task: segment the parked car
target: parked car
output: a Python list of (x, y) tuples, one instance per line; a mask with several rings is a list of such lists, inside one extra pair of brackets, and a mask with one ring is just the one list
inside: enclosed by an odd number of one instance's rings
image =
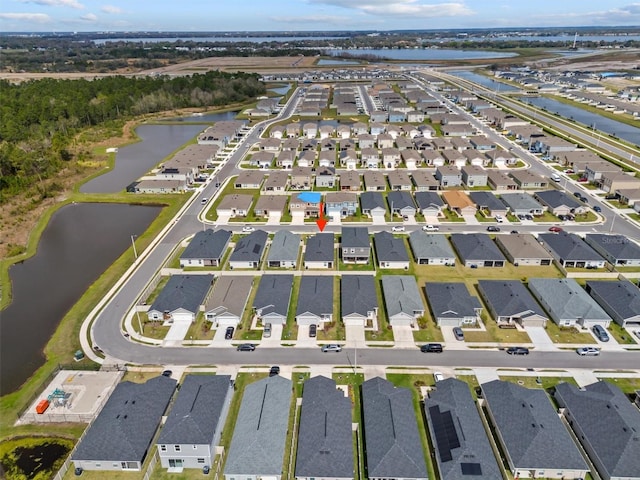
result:
[(559, 213), (558, 218), (561, 221), (565, 221), (567, 220), (567, 216), (562, 214), (560, 214)]
[(582, 347), (576, 349), (576, 353), (581, 356), (596, 356), (600, 355), (600, 351), (598, 348), (592, 347)]
[(272, 366), (270, 369), (269, 373), (269, 377), (271, 377), (279, 375), (280, 371), (280, 367), (278, 366)]
[(201, 204), (203, 204), (203, 205), (207, 203), (208, 199), (209, 198), (205, 197), (201, 199)]
[(264, 324), (263, 333), (263, 337), (265, 338), (269, 338), (271, 335), (272, 331), (272, 327), (271, 323), (266, 323)]
[(580, 177), (579, 179), (578, 177), (578, 182), (579, 182), (583, 183), (588, 182), (588, 178), (586, 177)]
[(162, 372), (162, 376), (169, 377), (173, 376), (172, 375), (172, 371), (170, 370), (165, 370)]
[(517, 217), (520, 221), (521, 219), (521, 221), (527, 219), (524, 217), (526, 216), (522, 214), (518, 214)]
[(246, 344), (241, 344), (237, 346), (237, 351), (254, 351), (256, 347), (255, 346), (254, 344), (248, 343), (244, 343)]
[(561, 227), (555, 226), (553, 226), (549, 228), (549, 231), (554, 233), (558, 233), (563, 231)]
[(439, 231), (439, 227), (435, 225), (424, 225), (422, 228), (423, 231), (432, 232)]
[(444, 380), (444, 375), (440, 372), (434, 372), (433, 374), (435, 382), (438, 382)]
[(580, 199), (583, 203), (588, 203), (588, 201), (587, 197), (583, 196), (581, 196)]
[(256, 231), (254, 230), (256, 229), (252, 226), (243, 226), (242, 228), (242, 232), (248, 232), (248, 233)]
[(403, 232), (405, 231), (405, 227), (403, 226), (393, 226), (392, 229), (393, 232)]
[(533, 216), (529, 214), (525, 214), (524, 216), (526, 220), (532, 221), (533, 220)]
[(501, 228), (493, 225), (491, 225), (486, 228), (486, 230), (489, 232), (500, 232)]
[(225, 339), (228, 340), (232, 339), (233, 337), (234, 331), (234, 327), (232, 326), (230, 326), (226, 328), (225, 335)]
[(403, 221), (407, 221), (409, 220), (409, 216), (405, 215), (402, 216), (403, 220)]
[(529, 353), (529, 349), (525, 347), (510, 347), (507, 349), (507, 353), (511, 355), (528, 355)]
[(317, 333), (317, 325), (315, 324), (311, 324), (309, 327), (309, 337), (316, 337)]
[(575, 197), (579, 199), (583, 196), (582, 195), (580, 192), (575, 192), (573, 193), (574, 197)]
[(422, 345), (420, 348), (421, 352), (426, 353), (441, 353), (443, 352), (443, 348), (442, 344), (438, 343), (427, 343), (429, 344)]
[(616, 200), (620, 197), (618, 195), (614, 194), (609, 194), (604, 197), (605, 200)]
[(609, 336), (605, 329), (605, 328), (600, 325), (595, 325), (592, 327), (592, 331), (594, 334), (600, 341), (604, 342), (608, 342), (609, 340)]
[(456, 340), (463, 341), (464, 339), (464, 334), (463, 330), (459, 327), (454, 327), (453, 330), (454, 338), (455, 336)]
[(596, 204), (593, 208), (594, 211), (598, 213), (600, 213), (602, 210), (603, 209), (599, 206), (597, 205)]
[(342, 346), (337, 344), (328, 344), (323, 346), (322, 345), (321, 351), (326, 353), (327, 352), (341, 352), (342, 348)]

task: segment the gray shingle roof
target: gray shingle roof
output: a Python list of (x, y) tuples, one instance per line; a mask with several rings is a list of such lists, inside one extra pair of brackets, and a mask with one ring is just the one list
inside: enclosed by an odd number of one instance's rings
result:
[(267, 258), (268, 262), (277, 261), (291, 261), (296, 262), (298, 257), (298, 253), (300, 245), (300, 236), (286, 230), (281, 230), (276, 232), (273, 238)]
[(167, 311), (172, 312), (179, 308), (186, 310), (195, 314), (204, 300), (207, 293), (210, 288), (214, 278), (214, 275), (172, 275), (167, 283), (151, 306), (149, 310), (154, 311), (163, 312)]
[(560, 190), (543, 190), (535, 193), (535, 196), (544, 204), (552, 208), (556, 208), (561, 206), (565, 206), (571, 209), (582, 207), (581, 203), (577, 202), (575, 198)]
[(254, 382), (246, 387), (243, 396), (225, 466), (224, 475), (235, 475), (280, 476), (282, 471), (292, 391), (292, 381), (278, 375)]
[(585, 462), (543, 389), (528, 389), (511, 382), (495, 380), (482, 385), (483, 397), (488, 404), (494, 421), (515, 468), (525, 469), (589, 470)]
[(403, 239), (394, 237), (391, 233), (384, 231), (374, 233), (374, 242), (377, 258), (379, 262), (383, 262), (387, 261), (392, 262), (409, 262), (409, 257)]
[(389, 318), (400, 313), (404, 313), (412, 317), (414, 316), (414, 312), (424, 311), (425, 308), (422, 302), (415, 277), (408, 275), (384, 275), (381, 279), (387, 313)]
[(342, 391), (336, 388), (336, 382), (323, 376), (317, 376), (306, 381), (304, 385), (297, 449), (295, 472), (295, 477), (346, 478), (353, 478), (354, 474), (351, 401)]
[(118, 384), (100, 412), (88, 429), (73, 455), (71, 460), (124, 461), (143, 461), (152, 441), (155, 432), (168, 405), (177, 383), (175, 379), (160, 376), (151, 379), (144, 383), (123, 382)]
[(373, 276), (369, 275), (345, 275), (341, 277), (341, 311), (343, 316), (355, 313), (366, 316), (368, 312), (378, 308), (378, 304)]
[(286, 317), (288, 313), (289, 305), (293, 283), (293, 275), (266, 274), (261, 277), (257, 292), (253, 302), (253, 307), (260, 312), (261, 317), (273, 313)]
[(224, 275), (219, 277), (216, 281), (214, 289), (205, 306), (205, 311), (212, 311), (217, 315), (227, 312), (240, 318), (242, 317), (253, 282), (253, 277), (245, 276), (236, 276)]
[(451, 235), (451, 241), (457, 253), (464, 262), (469, 261), (482, 261), (486, 260), (493, 261), (506, 261), (505, 257), (487, 234), (461, 234), (455, 233)]
[(640, 259), (640, 246), (626, 237), (622, 235), (592, 234), (587, 234), (585, 237), (585, 241), (594, 248), (609, 255), (611, 259), (620, 260), (635, 260)]
[(506, 210), (505, 205), (493, 194), (489, 192), (485, 191), (473, 191), (469, 193), (469, 195), (472, 201), (480, 208), (487, 208), (491, 211), (496, 210)]
[[(436, 452), (436, 458), (441, 480), (500, 479), (502, 476), (477, 408), (469, 390), (467, 383), (453, 378), (449, 378), (438, 382), (436, 389), (430, 393), (424, 404), (424, 408), (430, 433)], [(451, 432), (447, 431), (446, 426), (452, 426), (455, 431), (455, 437), (458, 442), (458, 446), (449, 442)], [(468, 468), (478, 473), (474, 474), (463, 473), (463, 468)]]
[(329, 262), (334, 260), (335, 253), (334, 246), (334, 234), (326, 232), (324, 233), (318, 233), (308, 238), (305, 249), (304, 260), (311, 262)]
[(459, 318), (463, 317), (476, 316), (476, 310), (482, 308), (478, 299), (470, 294), (465, 284), (461, 282), (425, 282), (425, 288), (427, 300), (435, 317), (448, 318)]
[(247, 261), (259, 262), (262, 256), (263, 251), (266, 245), (268, 234), (264, 231), (260, 230), (256, 230), (238, 241), (230, 257), (230, 261), (235, 262), (249, 262)]
[(609, 316), (580, 286), (574, 279), (533, 278), (529, 280), (529, 287), (539, 298), (543, 298), (548, 308), (550, 314), (556, 319), (577, 319), (579, 318), (587, 320), (610, 320)]
[(562, 383), (556, 386), (554, 397), (561, 405), (566, 407), (572, 419), (584, 436), (583, 444), (588, 444), (595, 452), (606, 472), (600, 471), (603, 478), (638, 478), (640, 474), (640, 411), (630, 403), (625, 394), (616, 386), (604, 381), (599, 381), (580, 390), (568, 383)]
[(429, 234), (419, 231), (414, 231), (409, 236), (409, 242), (413, 253), (416, 260), (423, 258), (451, 258), (455, 260), (455, 254), (445, 235), (433, 234)]
[(325, 314), (331, 314), (333, 311), (333, 276), (310, 276), (304, 275), (301, 279), (299, 290), (296, 316), (306, 313), (311, 313), (318, 316)]
[(557, 257), (566, 261), (602, 261), (605, 259), (592, 248), (588, 245), (577, 235), (563, 231), (558, 233), (544, 233), (538, 235), (538, 240)]
[(539, 315), (546, 318), (548, 316), (522, 283), (516, 280), (478, 280), (479, 288), (484, 297), (491, 306), (498, 316), (518, 316), (526, 318), (531, 315)]
[(383, 195), (378, 192), (364, 192), (360, 194), (360, 201), (362, 210), (369, 211), (377, 208), (381, 208), (386, 211), (386, 206)]
[(161, 444), (186, 444), (211, 445), (216, 431), (220, 427), (219, 422), (225, 420), (221, 417), (230, 389), (230, 383), (231, 377), (227, 375), (187, 375), (182, 383), (181, 387), (156, 443)]
[(221, 259), (225, 251), (233, 232), (225, 230), (216, 230), (208, 229), (206, 231), (198, 231), (183, 252), (180, 258), (183, 259)]
[(618, 317), (619, 322), (634, 317), (640, 316), (640, 289), (635, 285), (626, 279), (615, 281), (587, 281), (586, 286), (589, 293), (597, 294), (599, 303), (608, 313), (614, 317)]
[(410, 390), (396, 387), (390, 382), (379, 377), (364, 381), (361, 387), (362, 393), (362, 409), (364, 424), (365, 450), (367, 456), (368, 478), (376, 478), (427, 479), (427, 474), (425, 460), (413, 406), (412, 394)]
[(403, 191), (393, 191), (388, 193), (387, 198), (387, 202), (389, 206), (393, 206), (393, 210), (402, 209), (408, 207), (415, 209), (415, 205), (412, 196), (409, 192)]
[(506, 193), (501, 195), (501, 199), (506, 206), (513, 210), (535, 210), (543, 208), (541, 204), (530, 195), (525, 193)]
[(422, 191), (418, 192), (414, 192), (415, 200), (419, 208), (423, 209), (431, 207), (440, 208), (444, 207), (444, 203), (440, 196), (435, 192), (425, 192)]
[(341, 244), (342, 248), (357, 248), (368, 247), (370, 246), (368, 232), (368, 227), (342, 227), (341, 236)]

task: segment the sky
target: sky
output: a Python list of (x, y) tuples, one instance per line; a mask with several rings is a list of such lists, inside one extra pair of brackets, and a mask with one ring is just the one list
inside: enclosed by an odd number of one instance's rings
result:
[(625, 26), (640, 26), (640, 3), (627, 0), (381, 0), (244, 0), (240, 2), (221, 0), (0, 0), (0, 31), (66, 32), (71, 31), (273, 31), (439, 29), (522, 27)]

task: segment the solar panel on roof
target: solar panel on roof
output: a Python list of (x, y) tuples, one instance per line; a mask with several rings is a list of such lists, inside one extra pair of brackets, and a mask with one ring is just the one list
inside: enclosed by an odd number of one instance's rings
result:
[(440, 458), (443, 463), (453, 459), (451, 452), (452, 449), (457, 448), (461, 446), (450, 411), (440, 412), (439, 406), (431, 406), (429, 410)]
[(482, 474), (481, 464), (477, 463), (461, 463), (461, 470), (463, 475), (468, 475), (481, 476)]

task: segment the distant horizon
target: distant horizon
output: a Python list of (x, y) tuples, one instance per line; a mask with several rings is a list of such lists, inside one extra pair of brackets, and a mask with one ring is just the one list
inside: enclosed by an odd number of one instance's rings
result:
[(539, 0), (535, 2), (513, 2), (503, 0), (243, 0), (241, 9), (234, 2), (211, 2), (207, 0), (189, 0), (182, 2), (159, 2), (155, 0), (6, 0), (0, 4), (0, 31), (16, 33), (77, 32), (196, 32), (373, 31), (494, 29), (511, 28), (572, 28), (601, 26), (622, 27), (640, 26), (640, 2), (632, 0), (611, 0), (604, 2), (593, 0)]

